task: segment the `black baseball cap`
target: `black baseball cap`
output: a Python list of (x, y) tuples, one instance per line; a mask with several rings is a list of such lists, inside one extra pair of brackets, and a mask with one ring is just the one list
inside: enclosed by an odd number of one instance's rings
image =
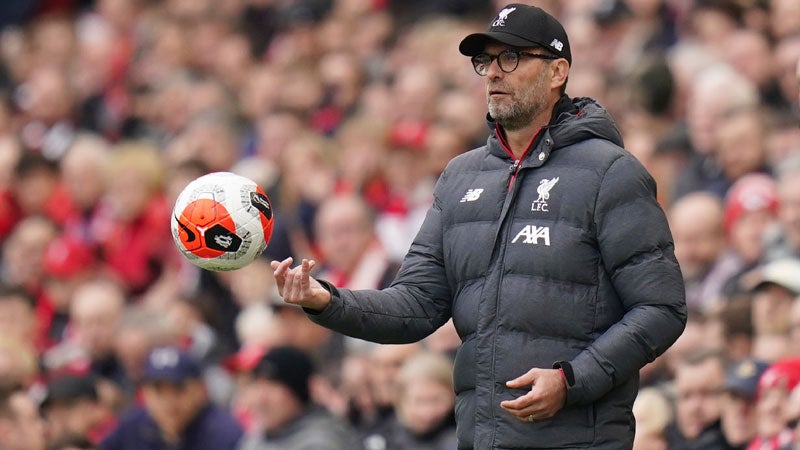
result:
[(488, 42), (494, 41), (517, 47), (529, 47), (538, 46), (546, 49), (555, 55), (565, 59), (571, 64), (571, 51), (567, 35), (561, 23), (554, 17), (538, 7), (515, 3), (508, 5), (502, 9), (489, 25), (486, 32), (470, 34), (463, 39), (459, 46), (459, 51), (465, 56), (473, 56), (483, 51)]
[(44, 411), (56, 404), (71, 405), (80, 400), (87, 400), (97, 402), (99, 397), (95, 383), (95, 379), (90, 375), (83, 376), (75, 375), (65, 375), (51, 380), (47, 383), (45, 396), (40, 406)]

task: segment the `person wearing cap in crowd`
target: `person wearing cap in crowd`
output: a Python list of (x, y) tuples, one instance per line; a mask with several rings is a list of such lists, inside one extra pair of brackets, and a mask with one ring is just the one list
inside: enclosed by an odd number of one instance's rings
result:
[(305, 352), (297, 348), (289, 346), (278, 346), (269, 350), (259, 361), (252, 372), (251, 385), (248, 389), (253, 396), (253, 413), (257, 429), (243, 440), (238, 450), (345, 450), (347, 428), (323, 409), (315, 407), (311, 394), (311, 383), (314, 372), (313, 362)]
[(756, 436), (746, 449), (751, 450), (779, 450), (790, 449), (795, 439), (795, 433), (789, 423), (789, 400), (791, 392), (800, 382), (800, 358), (794, 357), (780, 360), (770, 365), (759, 378), (756, 396)]
[(486, 145), (452, 158), (438, 181), (432, 205), (391, 286), (382, 290), (341, 289), (309, 275), (317, 262), (305, 259), (294, 267), (292, 258), (271, 262), (280, 294), (286, 302), (303, 306), (312, 320), (348, 335), (384, 343), (405, 343), (423, 339), (452, 318), (462, 340), (454, 366), (459, 449), (560, 448), (624, 449), (632, 446), (635, 426), (631, 409), (638, 387), (638, 370), (667, 349), (681, 333), (686, 320), (685, 291), (666, 217), (656, 200), (655, 182), (640, 163), (622, 148), (620, 133), (608, 112), (592, 98), (569, 98), (565, 92), (572, 60), (569, 39), (561, 24), (542, 9), (522, 4), (509, 4), (492, 19), (486, 32), (470, 34), (458, 46), (484, 81), (490, 132)]
[(792, 311), (794, 300), (800, 293), (800, 259), (794, 258), (783, 258), (762, 265), (743, 275), (741, 281), (743, 288), (752, 293), (752, 320), (754, 332), (752, 355), (757, 358), (767, 361), (775, 361), (791, 355), (797, 349), (792, 349), (790, 344), (792, 315)]
[(742, 177), (733, 184), (725, 197), (724, 206), (723, 224), (728, 250), (721, 256), (719, 265), (725, 268), (720, 271), (729, 277), (722, 290), (722, 294), (728, 297), (738, 292), (738, 283), (741, 276), (746, 272), (756, 267), (763, 255), (763, 247), (765, 234), (776, 222), (779, 207), (777, 185), (771, 177), (762, 173), (751, 173)]
[(746, 449), (748, 444), (756, 437), (756, 425), (755, 402), (759, 379), (768, 367), (768, 363), (750, 358), (746, 358), (731, 365), (728, 369), (724, 385), (721, 412), (721, 428), (726, 441), (731, 449)]
[(96, 275), (96, 266), (97, 258), (90, 246), (80, 241), (65, 235), (61, 235), (49, 243), (45, 251), (43, 260), (44, 276), (42, 285), (43, 289), (37, 301), (37, 314), (42, 326), (41, 334), (44, 344), (50, 347), (64, 339), (69, 320), (70, 302), (77, 288), (88, 281), (92, 276)]
[(117, 424), (116, 418), (113, 411), (104, 403), (99, 394), (93, 376), (86, 376), (64, 375), (53, 379), (48, 382), (45, 397), (40, 405), (40, 410), (47, 423), (49, 441), (56, 441), (65, 440), (72, 436), (87, 439), (94, 444), (98, 444)]
[(209, 400), (199, 361), (191, 354), (175, 346), (155, 347), (149, 354), (145, 363), (141, 388), (143, 404), (120, 418), (119, 424), (99, 445), (100, 450), (156, 450), (161, 449), (204, 450), (234, 449), (242, 437), (242, 430), (230, 413)]

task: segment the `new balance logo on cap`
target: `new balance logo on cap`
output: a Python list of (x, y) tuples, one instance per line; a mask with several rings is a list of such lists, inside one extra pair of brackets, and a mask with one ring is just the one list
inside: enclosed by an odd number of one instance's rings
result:
[(552, 47), (559, 51), (562, 51), (564, 43), (562, 42), (557, 39), (553, 39), (550, 45)]

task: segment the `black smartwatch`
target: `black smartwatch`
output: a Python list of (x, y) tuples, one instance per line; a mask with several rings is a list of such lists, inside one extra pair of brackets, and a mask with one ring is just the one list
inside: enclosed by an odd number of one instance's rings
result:
[(563, 373), (565, 377), (568, 386), (572, 388), (575, 384), (575, 378), (573, 369), (571, 365), (568, 361), (559, 361), (553, 364), (553, 369), (560, 369)]

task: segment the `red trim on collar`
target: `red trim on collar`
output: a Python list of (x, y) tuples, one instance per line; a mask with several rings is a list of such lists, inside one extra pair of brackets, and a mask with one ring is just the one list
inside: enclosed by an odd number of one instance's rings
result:
[[(497, 136), (502, 148), (510, 155), (513, 160), (516, 160), (505, 137), (501, 130), (500, 125), (496, 123), (495, 126), (495, 132)], [(532, 137), (527, 146), (525, 150), (519, 159), (520, 161), (524, 160), (527, 155), (531, 149), (534, 141), (542, 130), (541, 127)]]

